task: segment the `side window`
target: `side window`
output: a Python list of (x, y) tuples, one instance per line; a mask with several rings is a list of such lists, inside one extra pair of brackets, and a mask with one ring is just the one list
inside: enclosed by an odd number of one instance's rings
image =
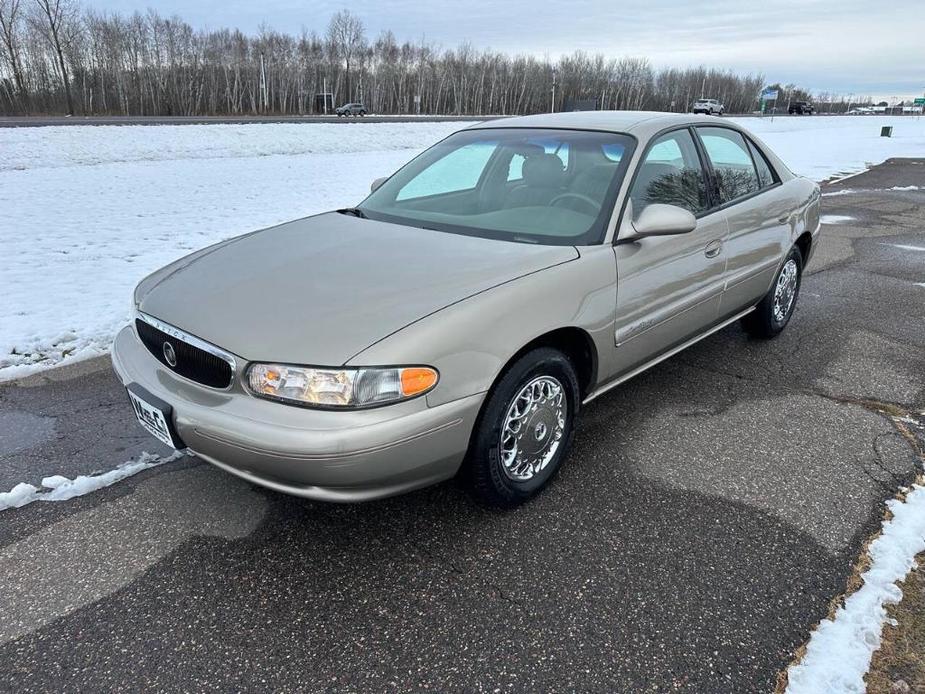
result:
[(775, 176), (764, 154), (749, 140), (748, 146), (753, 158), (756, 167), (760, 185), (763, 189), (772, 185), (776, 182)]
[(742, 135), (728, 128), (706, 127), (698, 127), (699, 133), (716, 175), (720, 198), (720, 203), (726, 203), (759, 190), (759, 181), (752, 158)]
[(675, 205), (696, 213), (706, 210), (709, 206), (703, 169), (692, 137), (689, 131), (685, 129), (668, 133), (655, 140), (639, 166), (630, 194), (633, 206), (634, 220), (648, 204), (659, 203)]
[(400, 201), (429, 196), (470, 190), (476, 187), (484, 169), (496, 147), (495, 142), (476, 142), (455, 149), (422, 171), (399, 191), (395, 201)]

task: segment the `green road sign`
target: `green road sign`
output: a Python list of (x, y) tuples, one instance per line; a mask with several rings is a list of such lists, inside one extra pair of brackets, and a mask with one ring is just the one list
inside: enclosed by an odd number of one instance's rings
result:
[(914, 101), (914, 105), (917, 106), (925, 106), (925, 97), (920, 97), (922, 98), (915, 98)]

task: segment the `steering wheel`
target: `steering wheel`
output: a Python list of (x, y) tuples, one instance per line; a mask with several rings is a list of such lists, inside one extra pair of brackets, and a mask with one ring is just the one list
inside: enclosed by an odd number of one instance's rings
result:
[(591, 207), (592, 210), (595, 215), (600, 211), (601, 207), (600, 203), (589, 197), (583, 194), (574, 192), (565, 192), (556, 196), (550, 201), (549, 206), (556, 206), (559, 201), (571, 198)]

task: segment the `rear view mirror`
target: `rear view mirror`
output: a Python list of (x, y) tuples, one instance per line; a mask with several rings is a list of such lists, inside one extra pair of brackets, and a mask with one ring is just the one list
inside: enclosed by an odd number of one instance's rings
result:
[(388, 177), (381, 177), (376, 179), (371, 183), (370, 188), (370, 193), (374, 192), (384, 183), (385, 183)]
[(638, 219), (632, 222), (633, 229), (637, 237), (674, 235), (687, 233), (693, 231), (697, 225), (697, 220), (691, 212), (678, 206), (657, 203), (653, 203), (646, 206), (639, 215)]

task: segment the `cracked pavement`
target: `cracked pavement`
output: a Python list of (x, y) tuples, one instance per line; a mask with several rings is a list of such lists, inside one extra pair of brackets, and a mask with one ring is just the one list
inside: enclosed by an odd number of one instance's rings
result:
[[(752, 341), (736, 326), (725, 329), (593, 402), (585, 411), (572, 456), (548, 491), (521, 509), (505, 512), (481, 508), (455, 481), (399, 498), (355, 506), (326, 506), (261, 490), (192, 459), (154, 468), (99, 492), (60, 503), (37, 503), (0, 513), (0, 691), (319, 691), (618, 691), (767, 692), (846, 582), (864, 541), (879, 526), (884, 503), (922, 467), (908, 436), (922, 440), (925, 393), (925, 254), (898, 246), (925, 247), (925, 191), (886, 190), (925, 181), (925, 160), (894, 160), (824, 191), (858, 190), (824, 198), (825, 213), (851, 217), (853, 221), (825, 227), (791, 324), (775, 342)], [(104, 361), (81, 363), (0, 387), (0, 489), (59, 473), (71, 477), (111, 468), (143, 451), (167, 452), (135, 424), (124, 394)], [(910, 417), (900, 430), (892, 415)]]

